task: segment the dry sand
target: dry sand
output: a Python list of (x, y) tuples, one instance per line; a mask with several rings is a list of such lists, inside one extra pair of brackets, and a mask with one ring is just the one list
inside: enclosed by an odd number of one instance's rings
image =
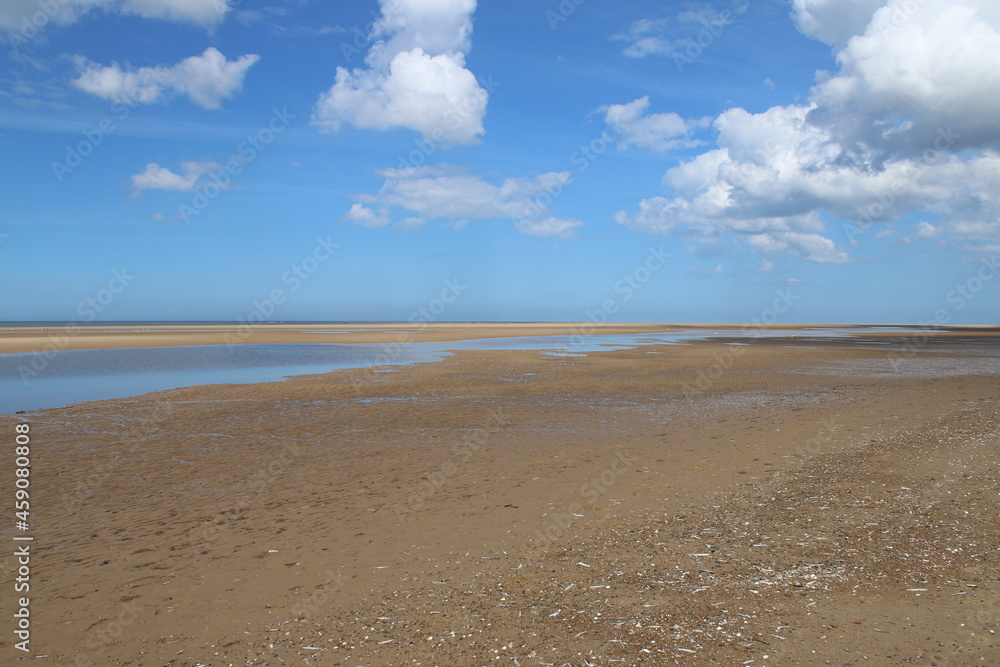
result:
[[(205, 345), (289, 343), (367, 343), (371, 344), (427, 342), (443, 342), (487, 338), (522, 336), (661, 333), (695, 330), (710, 332), (738, 330), (745, 327), (738, 324), (602, 324), (589, 322), (579, 323), (516, 323), (508, 324), (432, 323), (424, 322), (416, 324), (343, 324), (185, 325), (111, 325), (12, 327), (0, 327), (0, 354), (88, 349), (103, 349)], [(937, 336), (988, 336), (997, 334), (994, 327), (970, 327), (939, 328)], [(745, 326), (748, 332), (786, 331), (801, 329), (802, 325)], [(812, 324), (807, 327), (819, 331), (833, 326), (845, 331), (866, 329), (867, 325), (834, 325)], [(865, 332), (867, 337), (890, 337), (900, 335), (885, 331), (877, 333)]]
[[(32, 658), (56, 665), (685, 665), (1000, 665), (997, 514), (1000, 405), (1000, 337), (995, 329), (917, 340), (897, 336), (727, 346), (715, 341), (556, 357), (533, 352), (468, 352), (391, 372), (352, 370), (255, 385), (213, 385), (0, 417), (0, 426), (11, 442), (16, 422), (30, 421), (33, 441)], [(3, 656), (13, 661), (14, 557), (3, 560)]]
[(571, 323), (562, 324), (530, 323), (505, 324), (421, 323), (416, 325), (388, 324), (364, 324), (288, 325), (284, 324), (244, 325), (188, 325), (112, 326), (94, 325), (70, 327), (0, 327), (0, 353), (41, 352), (45, 350), (105, 349), (194, 345), (260, 344), (276, 343), (367, 343), (371, 344), (425, 342), (440, 342), (497, 337), (588, 334), (624, 334), (677, 331), (690, 328), (711, 329), (711, 325), (650, 325)]

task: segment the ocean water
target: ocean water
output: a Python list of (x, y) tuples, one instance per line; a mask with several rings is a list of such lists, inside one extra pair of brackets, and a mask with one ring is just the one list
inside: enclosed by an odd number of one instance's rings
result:
[[(326, 344), (273, 344), (213, 345), (101, 350), (63, 350), (45, 354), (0, 354), (0, 414), (63, 406), (84, 401), (120, 398), (180, 387), (222, 383), (250, 383), (278, 381), (291, 376), (329, 372), (337, 369), (400, 365), (438, 360), (453, 350), (488, 349), (526, 350), (549, 350), (552, 354), (577, 355), (601, 349), (612, 349), (640, 344), (678, 342), (691, 336), (686, 334), (651, 334), (647, 336), (557, 336), (515, 337), (436, 343), (409, 343), (404, 345)], [(330, 329), (331, 342), (341, 330)]]
[[(380, 344), (376, 345), (335, 343), (342, 330), (330, 328), (330, 344), (261, 344), (188, 346), (103, 350), (64, 350), (45, 354), (0, 354), (0, 413), (35, 410), (87, 401), (126, 397), (174, 388), (210, 384), (279, 381), (290, 376), (328, 372), (338, 369), (431, 362), (459, 350), (501, 350), (544, 351), (548, 354), (569, 357), (585, 355), (590, 352), (657, 344), (676, 344), (709, 337), (749, 338), (761, 335), (753, 331), (721, 329), (627, 335), (578, 335), (507, 337), (439, 343)], [(764, 336), (782, 338), (837, 338), (845, 332), (831, 329), (807, 329), (798, 331), (768, 331)]]
[(347, 344), (248, 344), (230, 346), (220, 345), (102, 350), (60, 350), (44, 357), (30, 354), (0, 354), (0, 413), (64, 406), (84, 401), (126, 397), (173, 388), (220, 383), (249, 383), (277, 381), (289, 376), (327, 372), (338, 369), (364, 367), (379, 359), (381, 363), (404, 364), (441, 358), (412, 350), (401, 350), (390, 359), (381, 360), (381, 350), (375, 346)]

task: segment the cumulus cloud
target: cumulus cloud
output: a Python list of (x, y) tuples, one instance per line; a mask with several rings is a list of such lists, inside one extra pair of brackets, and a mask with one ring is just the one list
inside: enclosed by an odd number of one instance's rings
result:
[(569, 238), (583, 223), (577, 220), (554, 217), (549, 204), (569, 181), (571, 175), (566, 172), (545, 173), (532, 178), (508, 178), (498, 184), (491, 183), (478, 176), (453, 166), (441, 166), (382, 170), (380, 174), (386, 180), (377, 195), (361, 195), (344, 217), (347, 221), (367, 227), (383, 227), (391, 224), (393, 208), (404, 211), (407, 217), (397, 225), (410, 230), (429, 220), (447, 220), (460, 227), (472, 220), (510, 219), (519, 233), (540, 238), (560, 237)]
[(122, 67), (117, 63), (103, 67), (79, 57), (76, 62), (82, 73), (71, 82), (73, 86), (83, 91), (110, 101), (148, 104), (161, 100), (173, 93), (185, 95), (194, 103), (206, 109), (219, 109), (223, 100), (230, 99), (242, 90), (243, 81), (248, 69), (260, 59), (256, 54), (245, 55), (233, 61), (228, 61), (223, 54), (213, 47), (209, 47), (203, 54), (187, 58), (172, 66), (143, 67), (138, 69)]
[[(618, 223), (647, 232), (682, 235), (707, 243), (722, 238), (742, 240), (747, 247), (760, 254), (788, 253), (815, 262), (840, 262), (849, 259), (827, 232), (821, 211), (841, 219), (837, 232), (853, 242), (873, 224), (900, 219), (922, 211), (942, 216), (934, 232), (981, 243), (1000, 238), (996, 222), (1000, 208), (1000, 95), (1000, 7), (983, 0), (923, 0), (919, 3), (815, 0), (798, 0), (794, 3), (795, 19), (803, 32), (833, 45), (840, 68), (835, 74), (820, 73), (808, 99), (801, 104), (774, 107), (758, 114), (731, 108), (713, 120), (717, 146), (665, 172), (662, 185), (670, 194), (641, 200), (636, 211), (617, 213)], [(921, 227), (921, 238), (928, 238), (929, 227)]]
[(132, 175), (130, 180), (134, 188), (140, 191), (150, 189), (178, 191), (191, 191), (195, 190), (199, 182), (200, 177), (216, 169), (223, 169), (222, 165), (212, 162), (189, 161), (181, 163), (180, 175), (154, 162), (148, 163), (144, 171), (138, 174)]
[(836, 52), (841, 67), (837, 75), (820, 82), (813, 91), (816, 109), (811, 120), (832, 130), (839, 142), (870, 146), (891, 156), (919, 153), (928, 148), (941, 130), (950, 128), (957, 137), (953, 152), (968, 148), (1000, 148), (1000, 97), (995, 94), (1000, 87), (1000, 5), (983, 0), (954, 3), (947, 0), (924, 0), (913, 14), (900, 13), (905, 3), (893, 3), (876, 11), (869, 26)]
[(851, 37), (863, 33), (871, 21), (875, 12), (886, 5), (886, 0), (793, 0), (793, 18), (800, 32), (808, 36), (832, 45), (846, 43)]
[(419, 132), (425, 138), (445, 144), (473, 144), (484, 131), (482, 121), (486, 112), (488, 93), (465, 66), (465, 54), (471, 46), (472, 17), (477, 0), (381, 0), (382, 15), (372, 29), (376, 40), (366, 58), (366, 67), (350, 70), (338, 66), (334, 85), (320, 96), (314, 109), (313, 122), (325, 131), (339, 131), (344, 123), (365, 129), (386, 130), (396, 128), (407, 128)]
[(698, 145), (690, 136), (693, 128), (706, 125), (700, 121), (688, 122), (676, 113), (663, 113), (647, 114), (649, 103), (648, 95), (627, 104), (613, 104), (599, 109), (605, 112), (605, 122), (617, 136), (619, 149), (632, 146), (661, 151)]
[(67, 25), (75, 22), (94, 9), (99, 9), (109, 13), (139, 16), (145, 18), (158, 19), (181, 23), (190, 23), (211, 29), (224, 19), (230, 8), (228, 0), (54, 0), (48, 3), (41, 3), (37, 0), (5, 0), (0, 6), (0, 29), (11, 32), (43, 29), (47, 24)]

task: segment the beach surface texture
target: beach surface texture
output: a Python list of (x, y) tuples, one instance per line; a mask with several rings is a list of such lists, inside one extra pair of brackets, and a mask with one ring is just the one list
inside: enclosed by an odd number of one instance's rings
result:
[[(563, 355), (535, 351), (462, 350), (430, 363), (348, 369), (266, 383), (199, 386), (0, 416), (12, 466), (17, 425), (29, 425), (31, 530), (18, 531), (9, 509), (1, 574), (4, 624), (0, 647), (5, 660), (56, 665), (226, 666), (231, 665), (559, 665), (612, 667), (618, 665), (999, 665), (1000, 526), (1000, 330), (981, 327), (929, 332), (842, 329), (838, 338), (818, 329), (791, 337), (774, 328), (746, 338), (712, 337), (709, 325), (703, 340)], [(213, 344), (331, 342), (330, 334), (292, 325), (281, 327), (104, 327), (71, 332), (40, 328), (0, 331), (0, 353), (32, 352), (57, 339), (58, 350)], [(476, 338), (683, 331), (690, 325), (397, 325), (340, 326), (335, 342), (395, 345)], [(17, 536), (30, 539), (30, 592), (14, 593), (20, 575)], [(30, 651), (16, 648), (20, 596), (30, 597)], [(7, 473), (7, 506), (13, 509), (15, 477)]]

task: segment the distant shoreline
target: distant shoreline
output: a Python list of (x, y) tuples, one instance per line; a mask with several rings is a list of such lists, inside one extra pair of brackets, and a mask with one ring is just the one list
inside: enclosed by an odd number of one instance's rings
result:
[[(148, 326), (175, 327), (203, 327), (240, 326), (248, 323), (244, 320), (118, 320), (81, 322), (56, 320), (52, 321), (40, 320), (0, 320), (0, 330), (32, 328), (66, 328), (75, 327), (91, 329)], [(410, 320), (283, 320), (277, 321), (267, 320), (261, 323), (253, 323), (254, 326), (280, 327), (321, 326), (375, 327), (384, 326), (418, 326), (425, 322)], [(570, 326), (593, 324), (588, 322), (560, 321), (556, 320), (548, 321), (441, 320), (428, 323), (433, 326)], [(919, 323), (851, 322), (795, 322), (791, 323), (767, 325), (770, 329), (832, 327), (843, 328), (880, 327), (893, 328), (922, 326)], [(746, 322), (613, 322), (602, 324), (602, 326), (642, 326), (699, 328), (736, 327), (750, 324)], [(937, 327), (942, 329), (961, 328), (995, 328), (1000, 329), (1000, 325), (972, 324), (968, 325), (948, 325)]]
[(403, 344), (417, 342), (448, 342), (486, 338), (525, 336), (561, 336), (670, 333), (685, 331), (712, 331), (725, 332), (754, 330), (763, 332), (814, 331), (818, 333), (831, 330), (870, 337), (890, 337), (902, 334), (939, 337), (1000, 335), (1000, 327), (981, 325), (937, 327), (920, 327), (912, 325), (808, 324), (727, 324), (681, 323), (674, 324), (612, 323), (431, 323), (324, 324), (99, 324), (64, 326), (34, 326), (0, 327), (0, 354), (23, 353), (49, 354), (63, 350), (116, 349), (204, 345), (322, 343)]

